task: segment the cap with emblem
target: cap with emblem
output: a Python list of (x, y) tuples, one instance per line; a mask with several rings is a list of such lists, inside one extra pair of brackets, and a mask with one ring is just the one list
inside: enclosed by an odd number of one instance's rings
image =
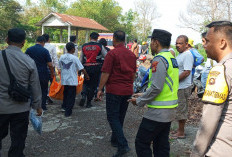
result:
[(159, 29), (154, 29), (152, 35), (147, 37), (149, 38), (156, 39), (156, 40), (165, 42), (170, 41), (171, 41), (171, 36), (173, 35), (169, 32), (165, 30)]

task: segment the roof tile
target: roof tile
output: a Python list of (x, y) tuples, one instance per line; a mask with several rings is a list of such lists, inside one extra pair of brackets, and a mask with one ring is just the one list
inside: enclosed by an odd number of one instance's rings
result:
[(52, 13), (54, 14), (59, 17), (60, 17), (60, 18), (63, 22), (67, 22), (71, 24), (71, 26), (85, 28), (100, 30), (108, 31), (109, 30), (105, 27), (96, 22), (95, 20), (87, 18), (75, 16), (64, 14), (56, 13)]

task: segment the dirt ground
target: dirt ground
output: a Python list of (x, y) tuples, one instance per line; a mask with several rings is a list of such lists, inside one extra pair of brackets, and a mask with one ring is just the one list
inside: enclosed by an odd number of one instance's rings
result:
[[(105, 101), (94, 103), (94, 107), (88, 109), (84, 107), (79, 107), (78, 104), (80, 98), (79, 95), (76, 99), (76, 104), (73, 111), (73, 115), (67, 119), (60, 110), (61, 101), (55, 101), (52, 105), (48, 105), (48, 111), (45, 112), (43, 118), (43, 132), (41, 136), (34, 131), (30, 123), (26, 144), (25, 153), (26, 157), (111, 157), (116, 152), (116, 148), (112, 147), (111, 146), (109, 141), (111, 132), (106, 118)], [(202, 103), (193, 94), (190, 99), (190, 103), (189, 110), (190, 114), (186, 129), (186, 139), (170, 140), (171, 146), (171, 157), (188, 157), (196, 134), (198, 123), (201, 115)], [(142, 108), (136, 107), (130, 104), (128, 110), (125, 120), (124, 128), (124, 132), (129, 144), (131, 151), (124, 157), (136, 157), (134, 143), (136, 134), (144, 112), (146, 111), (146, 108)], [(7, 157), (7, 152), (10, 145), (10, 139), (9, 136), (3, 140), (2, 157)], [(177, 128), (177, 123), (173, 121), (172, 128), (173, 129)]]

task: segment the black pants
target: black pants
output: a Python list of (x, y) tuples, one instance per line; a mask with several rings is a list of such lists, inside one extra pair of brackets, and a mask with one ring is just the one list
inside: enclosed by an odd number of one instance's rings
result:
[(42, 109), (46, 109), (46, 103), (48, 91), (48, 80), (40, 80), (40, 83), (42, 95), (42, 106), (41, 104), (42, 108)]
[(123, 125), (124, 121), (128, 106), (129, 103), (126, 101), (131, 97), (129, 96), (121, 96), (107, 93), (106, 96), (106, 105), (107, 119), (109, 123), (112, 130), (111, 142), (119, 143), (118, 144), (118, 149), (124, 149), (128, 148), (128, 143), (124, 135), (123, 130)]
[(11, 114), (0, 114), (0, 151), (2, 148), (2, 139), (6, 137), (8, 134), (8, 129), (10, 125), (10, 129), (11, 145), (8, 153), (8, 157), (22, 157), (24, 156), (23, 151), (25, 147), (25, 142), (27, 135), (29, 120), (29, 111), (27, 111), (27, 112)]
[(65, 109), (65, 115), (70, 115), (72, 114), (72, 110), (75, 103), (76, 91), (76, 86), (70, 86), (66, 85), (65, 84), (64, 89), (63, 96), (64, 94), (62, 108)]
[(95, 91), (97, 88), (100, 76), (101, 70), (101, 65), (97, 65), (93, 66), (86, 66), (84, 67), (90, 78), (90, 80), (84, 80), (82, 94), (81, 92), (82, 98), (86, 98), (87, 96), (87, 101), (89, 101), (89, 102), (93, 99)]
[(169, 157), (170, 148), (169, 141), (169, 134), (171, 123), (172, 122), (168, 122), (166, 123), (153, 121), (145, 118), (143, 118), (138, 131), (135, 142), (136, 152), (138, 157), (152, 157), (152, 151), (150, 147), (152, 140), (153, 142), (153, 151), (154, 157)]

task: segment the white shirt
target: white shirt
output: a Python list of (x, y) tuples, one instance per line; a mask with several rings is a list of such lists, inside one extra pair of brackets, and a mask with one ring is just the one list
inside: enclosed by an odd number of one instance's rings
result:
[(45, 43), (44, 48), (45, 48), (49, 51), (52, 61), (53, 67), (57, 67), (55, 68), (60, 69), (59, 65), (56, 51), (56, 47), (55, 46), (50, 44), (51, 43)]
[(139, 44), (138, 47), (139, 45), (139, 54), (142, 53), (142, 45)]
[(183, 72), (187, 70), (191, 71), (190, 72), (190, 75), (184, 79), (179, 82), (179, 89), (184, 89), (190, 87), (192, 84), (192, 76), (191, 72), (193, 67), (194, 59), (192, 54), (188, 49), (187, 51), (180, 53), (179, 54), (176, 58), (179, 68), (179, 75)]
[(72, 55), (74, 54), (67, 53), (63, 55), (62, 55), (59, 60), (59, 65), (61, 68), (61, 84), (63, 85), (67, 85), (74, 86), (78, 85), (78, 71), (84, 69), (84, 68), (77, 56)]
[[(205, 66), (203, 67), (210, 69), (212, 68), (211, 64), (211, 60), (213, 59), (207, 58), (206, 63), (205, 61)], [(214, 67), (217, 63), (214, 59), (213, 61), (213, 65)]]

